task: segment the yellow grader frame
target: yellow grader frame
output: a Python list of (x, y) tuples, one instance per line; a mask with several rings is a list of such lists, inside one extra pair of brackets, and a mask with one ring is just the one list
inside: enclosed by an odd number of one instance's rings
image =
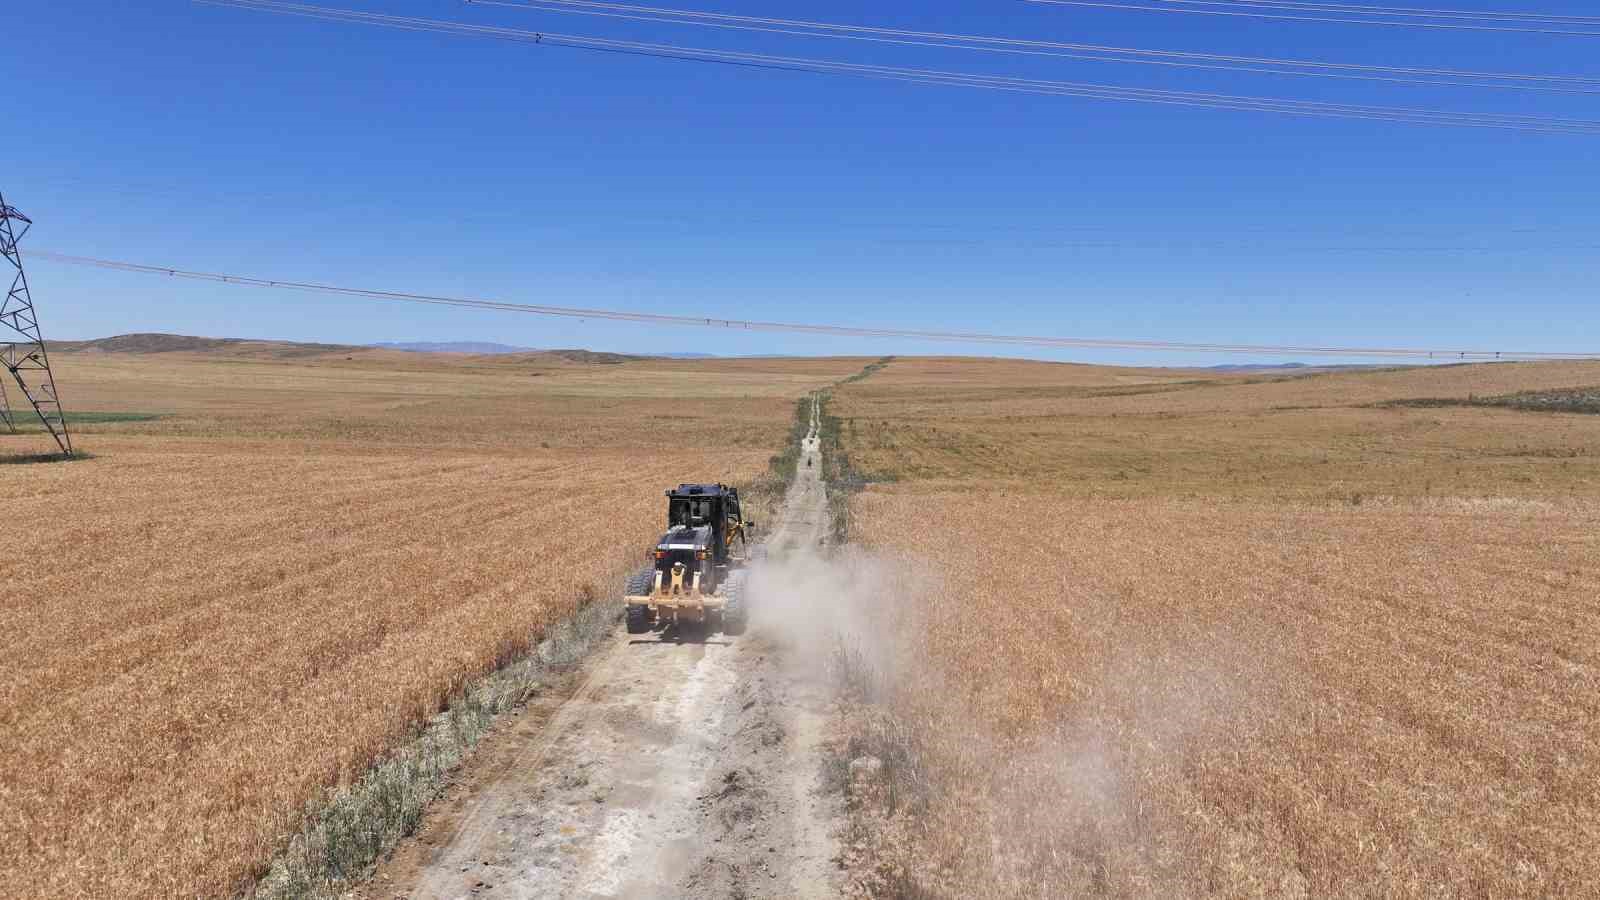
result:
[(656, 570), (651, 592), (645, 595), (630, 595), (625, 599), (628, 604), (643, 604), (649, 606), (657, 622), (664, 624), (704, 624), (714, 614), (721, 615), (726, 605), (726, 597), (701, 591), (701, 573), (690, 574), (683, 563), (675, 563), (669, 571)]
[[(654, 548), (652, 566), (629, 579), (625, 592), (628, 631), (637, 635), (666, 626), (717, 624), (726, 635), (741, 633), (747, 620), (742, 595), (745, 573), (743, 567), (751, 550), (746, 532), (750, 524), (743, 519), (736, 488), (719, 484), (685, 484), (665, 492), (669, 500), (668, 529)], [(735, 553), (735, 542), (746, 552)]]

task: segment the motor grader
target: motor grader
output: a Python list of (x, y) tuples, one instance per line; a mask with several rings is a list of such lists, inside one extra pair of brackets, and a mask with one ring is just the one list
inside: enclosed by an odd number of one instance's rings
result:
[(717, 627), (728, 636), (742, 634), (748, 621), (744, 599), (745, 565), (752, 551), (748, 533), (754, 526), (743, 518), (736, 488), (719, 484), (682, 484), (665, 492), (668, 500), (668, 528), (653, 550), (653, 565), (630, 578), (625, 589), (627, 608), (626, 621), (628, 633), (639, 634), (670, 626)]

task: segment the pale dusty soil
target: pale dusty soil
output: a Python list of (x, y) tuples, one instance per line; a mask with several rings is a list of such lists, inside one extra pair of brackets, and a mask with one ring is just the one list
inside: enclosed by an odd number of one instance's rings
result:
[[(825, 688), (790, 664), (782, 647), (761, 633), (759, 596), (751, 596), (753, 626), (746, 636), (618, 633), (565, 687), (551, 691), (484, 743), (429, 815), (418, 835), (404, 843), (358, 895), (369, 898), (656, 897), (829, 897), (839, 895), (842, 876), (833, 829), (840, 811), (821, 787), (823, 740), (828, 721)], [(767, 542), (774, 557), (821, 541), (826, 510), (815, 439), (809, 441), (783, 517)]]

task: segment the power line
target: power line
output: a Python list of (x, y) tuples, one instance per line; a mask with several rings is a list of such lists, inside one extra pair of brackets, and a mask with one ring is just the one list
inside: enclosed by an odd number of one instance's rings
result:
[(1549, 22), (1573, 22), (1581, 24), (1600, 24), (1600, 16), (1577, 16), (1535, 12), (1401, 7), (1365, 4), (1355, 4), (1314, 0), (1310, 2), (1303, 0), (1153, 0), (1151, 2), (1193, 5), (1242, 5), (1298, 9), (1321, 11), (1437, 18), (1531, 20)]
[(523, 3), (506, 0), (465, 0), (469, 4), (600, 17), (660, 24), (688, 25), (729, 30), (957, 50), (1233, 72), (1454, 87), (1470, 87), (1580, 94), (1600, 94), (1600, 78), (1590, 77), (1357, 64), (1234, 55), (948, 33), (740, 15), (585, 0), (529, 0)]
[[(1183, 241), (1162, 242), (1096, 241), (1019, 241), (1009, 238), (1004, 245), (1011, 249), (1058, 249), (1073, 250), (1096, 249), (1134, 250), (1141, 249), (1174, 252), (1220, 250), (1268, 250), (1280, 254), (1306, 253), (1331, 254), (1347, 253), (1362, 254), (1407, 253), (1486, 254), (1546, 253), (1552, 251), (1600, 251), (1600, 244), (1543, 245), (1537, 246), (1433, 245), (1279, 245), (1268, 247), (1256, 242), (1205, 242)], [(892, 244), (954, 246), (983, 246), (992, 242), (979, 239), (907, 238), (885, 241)]]
[[(1296, 14), (1301, 8), (1281, 3), (1250, 3), (1231, 0), (1142, 0), (1146, 3), (1200, 3), (1221, 8), (1209, 9), (1174, 5), (1158, 6), (1100, 0), (1025, 0), (1025, 2), (1053, 5), (1104, 8), (1153, 12), (1162, 12), (1272, 20), (1357, 25), (1583, 37), (1600, 37), (1600, 31), (1575, 30), (1565, 27), (1514, 27), (1489, 23), (1496, 21), (1493, 17), (1483, 19), (1484, 24), (1465, 24), (1448, 21), (1407, 21), (1403, 19), (1361, 18), (1353, 11), (1346, 18), (1337, 15), (1315, 16)], [(1575, 23), (1559, 22), (1553, 19), (1542, 19), (1557, 25), (1573, 24), (1586, 26), (1600, 23), (1581, 20)], [(1282, 10), (1286, 12), (1258, 12), (1254, 10)]]
[(372, 289), (242, 275), (199, 271), (35, 250), (33, 257), (65, 264), (246, 286), (358, 297), (385, 302), (399, 302), (511, 312), (553, 317), (762, 332), (787, 332), (839, 337), (897, 338), (929, 341), (1061, 348), (1287, 355), (1345, 356), (1447, 360), (1600, 359), (1600, 353), (1463, 349), (1435, 349), (1400, 347), (1352, 347), (1309, 345), (1274, 345), (1060, 337), (896, 328), (881, 328), (736, 319), (518, 303), (497, 300)]
[(1555, 118), (1505, 113), (1483, 113), (1219, 94), (885, 66), (570, 35), (364, 12), (268, 0), (195, 0), (202, 3), (325, 20), (375, 25), (409, 30), (500, 39), (549, 46), (761, 69), (805, 72), (1020, 93), (1214, 109), (1267, 112), (1308, 117), (1358, 119), (1417, 125), (1446, 125), (1557, 134), (1600, 135), (1600, 121)]

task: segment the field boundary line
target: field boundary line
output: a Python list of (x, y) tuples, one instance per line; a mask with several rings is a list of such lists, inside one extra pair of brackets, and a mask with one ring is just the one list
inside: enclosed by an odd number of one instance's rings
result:
[[(471, 823), (480, 821), (480, 813), (497, 798), (490, 785), (497, 784), (514, 771), (542, 768), (547, 762), (549, 753), (580, 703), (592, 694), (599, 675), (615, 667), (620, 645), (613, 637), (610, 646), (599, 660), (591, 665), (576, 690), (562, 700), (559, 708), (542, 728), (538, 738), (504, 763), (480, 791), (480, 795), (458, 819), (459, 823), (439, 846), (438, 852), (443, 853), (467, 840), (475, 846), (481, 843), (482, 834), (469, 834)], [(435, 878), (428, 878), (422, 887), (434, 894), (441, 892)], [(506, 798), (501, 795), (499, 802), (504, 803)], [(533, 757), (528, 766), (530, 753)], [(436, 870), (430, 869), (437, 876)]]
[[(484, 737), (508, 714), (549, 690), (560, 690), (560, 677), (591, 662), (611, 636), (622, 612), (620, 592), (580, 595), (578, 608), (570, 615), (546, 626), (543, 637), (529, 652), (473, 680), (452, 697), (447, 709), (430, 719), (351, 784), (307, 805), (301, 827), (289, 836), (288, 845), (274, 855), (264, 875), (237, 893), (248, 900), (279, 900), (338, 897), (369, 879), (375, 867), (404, 839), (416, 833), (428, 809), (448, 788), (448, 777), (467, 762)], [(591, 666), (576, 691), (587, 690), (601, 664)], [(562, 709), (578, 693), (560, 699)]]

